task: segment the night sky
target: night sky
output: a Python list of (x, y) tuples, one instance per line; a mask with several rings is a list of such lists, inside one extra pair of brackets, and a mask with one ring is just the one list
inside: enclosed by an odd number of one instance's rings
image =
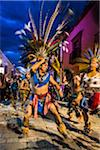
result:
[[(27, 23), (29, 20), (28, 13), (28, 9), (31, 8), (33, 17), (35, 21), (37, 28), (39, 27), (39, 14), (41, 3), (41, 1), (6, 1), (0, 0), (0, 48), (4, 53), (10, 60), (11, 62), (17, 66), (19, 65), (18, 63), (21, 53), (18, 48), (21, 43), (21, 40), (15, 35), (15, 31), (19, 30), (23, 28), (25, 23)], [(70, 8), (74, 11), (74, 15), (69, 26), (70, 27), (72, 27), (81, 15), (84, 9), (88, 3), (88, 1), (67, 1), (62, 1), (62, 7), (63, 9), (67, 6), (68, 2), (69, 2), (70, 6)], [(49, 19), (57, 3), (57, 1), (46, 1), (44, 2), (43, 17), (45, 16), (48, 11), (49, 13)], [(52, 33), (57, 25), (58, 25), (59, 20), (62, 20), (63, 16), (63, 15), (61, 12), (57, 19), (53, 29), (52, 28)]]

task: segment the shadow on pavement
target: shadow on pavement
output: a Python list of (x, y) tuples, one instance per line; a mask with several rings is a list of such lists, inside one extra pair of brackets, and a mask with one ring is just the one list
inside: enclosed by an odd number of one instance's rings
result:
[(31, 129), (35, 130), (35, 131), (47, 134), (51, 137), (52, 141), (53, 141), (58, 144), (58, 145), (63, 147), (64, 148), (68, 148), (70, 150), (70, 149), (73, 150), (80, 150), (79, 146), (77, 145), (76, 141), (72, 140), (74, 139), (66, 138), (62, 137), (54, 133), (51, 133), (51, 132), (39, 129), (35, 129), (33, 126)]
[(21, 128), (23, 125), (22, 120), (21, 119), (17, 117), (18, 118), (11, 118), (11, 119), (7, 121), (7, 128), (12, 130), (13, 131), (17, 134), (22, 134), (22, 132)]
[(62, 118), (67, 120), (69, 122), (73, 122), (74, 124), (78, 124), (78, 122), (73, 120), (69, 120), (71, 119), (65, 117), (61, 115)]
[(96, 132), (92, 131), (89, 133), (87, 133), (83, 130), (81, 130), (77, 128), (75, 127), (77, 126), (71, 125), (67, 122), (68, 123), (65, 123), (67, 127), (70, 131), (73, 131), (77, 133), (82, 134), (86, 136), (97, 143), (100, 143), (99, 136), (98, 134), (97, 138), (93, 136), (97, 134)]
[(23, 149), (24, 148), (18, 149), (21, 150), (30, 150), (28, 149), (35, 150), (60, 150), (59, 147), (60, 146), (57, 146), (54, 144), (46, 140), (42, 140), (35, 142), (31, 141), (27, 143), (27, 147)]
[(35, 131), (47, 134), (52, 137), (58, 138), (59, 140), (63, 140), (63, 137), (60, 136), (54, 133), (40, 129), (37, 129), (31, 126), (30, 125), (30, 129), (34, 130)]

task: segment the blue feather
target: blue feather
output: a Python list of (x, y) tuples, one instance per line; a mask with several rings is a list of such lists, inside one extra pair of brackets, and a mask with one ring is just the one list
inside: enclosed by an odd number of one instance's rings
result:
[(89, 56), (86, 54), (83, 55), (87, 58), (86, 59), (90, 60), (90, 56)]
[(88, 52), (90, 56), (91, 57), (95, 56), (94, 55), (91, 49), (88, 49)]

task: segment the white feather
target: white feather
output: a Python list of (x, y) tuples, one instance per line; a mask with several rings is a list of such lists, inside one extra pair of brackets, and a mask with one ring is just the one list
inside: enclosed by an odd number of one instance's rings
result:
[(30, 23), (29, 21), (28, 25), (26, 24), (24, 25), (24, 29), (29, 30), (27, 31), (31, 32)]
[(19, 47), (22, 48), (25, 46), (21, 44)]
[(26, 34), (26, 33), (24, 29), (22, 29), (21, 31), (25, 36)]
[(42, 36), (44, 36), (45, 29), (46, 25), (47, 18), (48, 16), (48, 12), (45, 17), (43, 25), (43, 29)]
[(15, 35), (19, 35), (22, 34), (21, 30), (17, 30), (15, 33)]
[(42, 1), (42, 3), (40, 11), (40, 16), (39, 27), (40, 27), (39, 32), (40, 37), (41, 39), (42, 31), (42, 17), (43, 9), (44, 1)]
[(38, 40), (38, 36), (36, 27), (34, 21), (32, 17), (32, 15), (30, 11), (30, 8), (29, 10), (29, 14), (30, 20), (32, 24), (32, 29), (33, 27), (34, 34), (36, 38), (36, 40)]
[(31, 21), (28, 22), (28, 27), (31, 28)]
[(23, 39), (23, 36), (21, 35), (18, 36), (20, 37), (18, 38)]

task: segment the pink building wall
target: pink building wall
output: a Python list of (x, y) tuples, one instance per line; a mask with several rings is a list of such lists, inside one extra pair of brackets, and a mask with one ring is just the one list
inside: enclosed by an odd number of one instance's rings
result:
[(65, 69), (66, 65), (67, 67), (69, 63), (69, 59), (70, 53), (71, 53), (73, 48), (72, 47), (72, 42), (71, 42), (74, 37), (81, 31), (83, 31), (82, 33), (81, 46), (81, 50), (83, 51), (89, 48), (93, 48), (94, 44), (94, 38), (95, 34), (99, 32), (99, 24), (96, 20), (95, 15), (97, 14), (95, 14), (97, 10), (97, 5), (93, 5), (93, 6), (87, 13), (79, 23), (75, 26), (71, 32), (69, 38), (68, 36), (67, 41), (69, 41), (69, 46), (68, 44), (69, 51), (70, 52), (66, 54), (64, 51), (63, 56), (63, 61), (64, 59), (63, 64)]

